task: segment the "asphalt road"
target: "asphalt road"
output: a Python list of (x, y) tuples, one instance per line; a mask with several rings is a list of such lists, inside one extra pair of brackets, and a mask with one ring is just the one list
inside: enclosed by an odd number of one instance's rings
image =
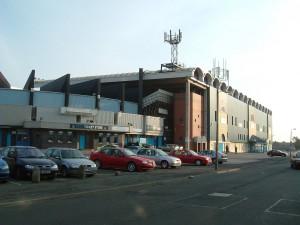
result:
[(0, 225), (25, 225), (84, 224), (88, 225), (117, 224), (183, 224), (191, 225), (195, 224), (218, 225), (223, 224), (250, 225), (268, 224), (272, 225), (283, 224), (300, 224), (300, 170), (290, 169), (288, 158), (268, 158), (261, 154), (254, 155), (240, 154), (231, 157), (229, 162), (219, 166), (219, 170), (215, 171), (214, 166), (200, 167), (187, 165), (174, 169), (164, 169), (157, 168), (153, 171), (130, 173), (125, 171), (116, 176), (113, 170), (101, 170), (96, 176), (82, 180), (75, 177), (66, 179), (58, 178), (53, 181), (44, 180), (36, 185), (28, 181), (11, 180), (9, 184), (0, 184)]

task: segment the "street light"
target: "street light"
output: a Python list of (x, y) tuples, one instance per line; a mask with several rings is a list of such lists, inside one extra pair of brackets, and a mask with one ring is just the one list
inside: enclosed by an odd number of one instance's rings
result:
[(292, 131), (295, 130), (296, 130), (296, 128), (292, 128), (291, 130), (290, 139), (290, 158), (291, 158), (292, 144)]
[(216, 151), (215, 166), (215, 170), (218, 170), (218, 153), (219, 145), (218, 147), (219, 143), (219, 87), (217, 87), (217, 99), (216, 120)]

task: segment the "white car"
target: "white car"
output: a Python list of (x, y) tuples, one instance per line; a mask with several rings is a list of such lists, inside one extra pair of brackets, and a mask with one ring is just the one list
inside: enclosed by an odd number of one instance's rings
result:
[(146, 158), (149, 158), (155, 161), (156, 165), (160, 165), (161, 167), (161, 168), (165, 169), (169, 167), (174, 168), (181, 166), (182, 163), (180, 159), (176, 157), (170, 156), (165, 152), (160, 149), (142, 148), (137, 153), (137, 154)]

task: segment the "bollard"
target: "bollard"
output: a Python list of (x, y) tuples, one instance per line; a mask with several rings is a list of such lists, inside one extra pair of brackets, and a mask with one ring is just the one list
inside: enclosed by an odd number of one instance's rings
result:
[(40, 181), (40, 171), (39, 167), (35, 166), (32, 173), (32, 182), (35, 183), (39, 183)]
[(85, 166), (84, 165), (80, 165), (79, 168), (79, 178), (81, 179), (85, 179)]

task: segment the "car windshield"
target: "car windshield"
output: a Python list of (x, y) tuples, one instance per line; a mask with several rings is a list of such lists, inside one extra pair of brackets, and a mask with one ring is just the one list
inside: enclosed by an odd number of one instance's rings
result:
[(196, 156), (197, 155), (198, 155), (195, 151), (191, 150), (188, 151), (191, 153), (191, 154)]
[(165, 152), (159, 149), (156, 149), (156, 151), (159, 155), (163, 156), (167, 156), (169, 155)]
[(17, 155), (17, 157), (22, 158), (45, 158), (45, 156), (39, 149), (35, 148), (18, 148), (16, 149)]
[(124, 149), (123, 151), (125, 155), (130, 156), (135, 156), (136, 154), (130, 150), (128, 149)]
[(79, 158), (85, 158), (85, 156), (78, 150), (62, 150), (61, 153), (62, 158), (64, 159)]

